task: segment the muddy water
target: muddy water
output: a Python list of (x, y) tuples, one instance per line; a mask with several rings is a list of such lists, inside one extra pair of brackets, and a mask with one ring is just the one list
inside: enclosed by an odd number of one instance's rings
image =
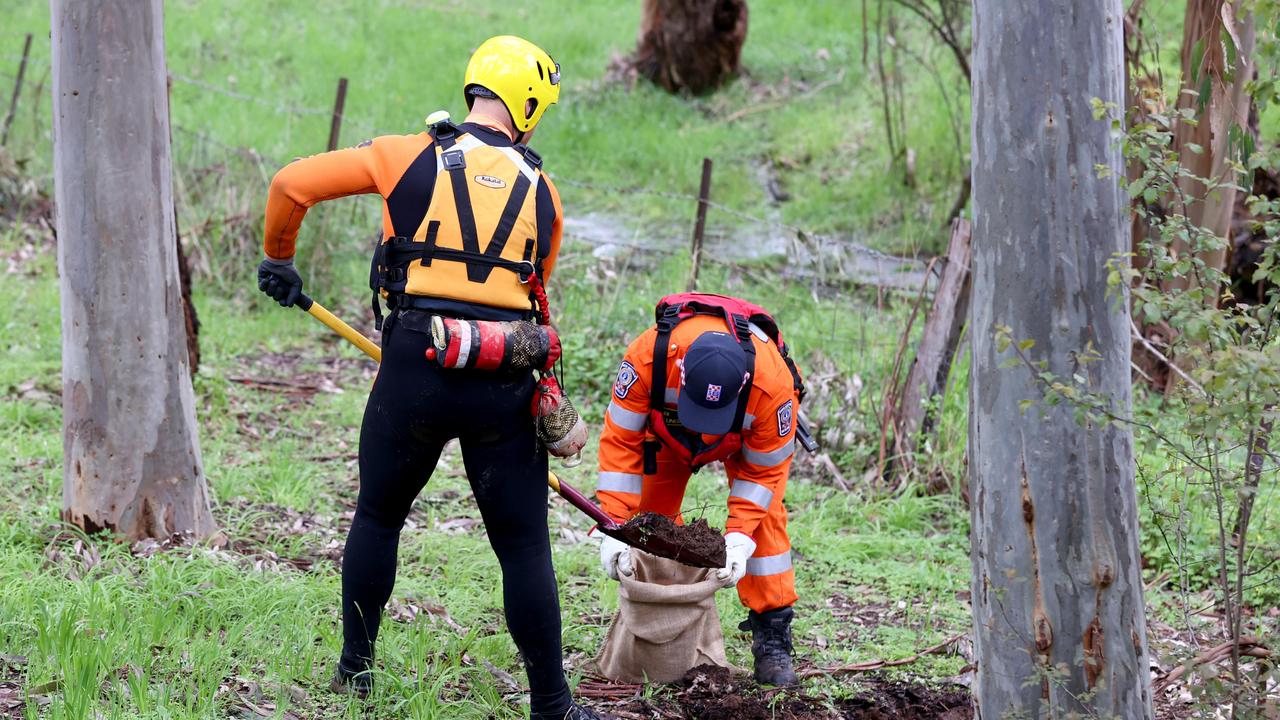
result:
[[(909, 291), (918, 290), (926, 280), (926, 262), (918, 259), (897, 257), (878, 252), (866, 247), (853, 238), (801, 236), (784, 227), (771, 225), (731, 235), (709, 230), (704, 251), (707, 257), (726, 262), (762, 262), (775, 261), (783, 265), (785, 273), (794, 277), (838, 284), (852, 283)], [(676, 226), (659, 229), (633, 227), (618, 217), (594, 212), (567, 217), (564, 224), (566, 241), (590, 246), (595, 257), (603, 259), (621, 256), (632, 252), (662, 254), (683, 254), (688, 252), (692, 223), (691, 218), (687, 228)]]

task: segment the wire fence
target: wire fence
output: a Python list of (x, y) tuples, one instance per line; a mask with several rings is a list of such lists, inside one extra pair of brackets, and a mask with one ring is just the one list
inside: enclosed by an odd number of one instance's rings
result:
[[(713, 217), (775, 232), (773, 251), (782, 250), (791, 264), (812, 266), (819, 275), (858, 281), (858, 274), (873, 275), (868, 284), (885, 284), (902, 288), (919, 288), (924, 266), (916, 259), (891, 255), (845, 237), (839, 238), (772, 217), (690, 194), (641, 186), (627, 187), (555, 177), (557, 184), (618, 196), (638, 195), (683, 204), (693, 209), (701, 202)], [(209, 165), (225, 166), (233, 158), (251, 163), (264, 184), (288, 160), (273, 152), (235, 143), (214, 133), (173, 120), (170, 127), (175, 137), (175, 173), (183, 177), (184, 187), (199, 185), (184, 176), (206, 174)], [(378, 134), (374, 123), (334, 107), (308, 106), (277, 97), (267, 97), (181, 73), (171, 73), (172, 92), (185, 88), (263, 110), (282, 118), (331, 118), (331, 126), (358, 131), (370, 137)], [(640, 235), (624, 218), (609, 218), (608, 226), (595, 233), (571, 233), (570, 241), (597, 249), (608, 247), (672, 257), (689, 251), (666, 238), (660, 243), (627, 241), (626, 235)], [(49, 67), (48, 59), (33, 55), (28, 58), (27, 86), (22, 90), (24, 104), (32, 102), (31, 69)], [(708, 264), (741, 265), (744, 259), (709, 253), (702, 259)], [(43, 136), (41, 107), (36, 106), (32, 113), (33, 132), (38, 140)], [(21, 63), (22, 56), (0, 53), (0, 60)], [(0, 76), (11, 86), (16, 76), (0, 70)], [(42, 97), (33, 99), (39, 105), (49, 100), (42, 86)], [(175, 98), (170, 105), (181, 108), (183, 101)], [(907, 277), (905, 282), (893, 281), (899, 274)], [(852, 272), (844, 261), (851, 257)], [(229, 177), (225, 182), (240, 181)]]

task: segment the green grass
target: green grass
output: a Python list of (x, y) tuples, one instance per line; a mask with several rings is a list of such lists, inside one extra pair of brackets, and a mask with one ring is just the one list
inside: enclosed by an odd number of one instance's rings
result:
[[(405, 532), (393, 604), (444, 607), (456, 626), (425, 613), (412, 622), (387, 621), (380, 642), (379, 689), (370, 709), (327, 692), (327, 680), (340, 645), (338, 571), (322, 558), (301, 571), (291, 561), (319, 557), (343, 536), (336, 527), (354, 499), (357, 430), (372, 366), (300, 312), (282, 310), (251, 295), (198, 295), (204, 360), (196, 384), (203, 450), (216, 515), (231, 546), (172, 549), (144, 558), (108, 538), (85, 538), (57, 522), (61, 503), (61, 422), (57, 398), (22, 393), (25, 380), (54, 393), (58, 386), (59, 319), (53, 257), (45, 251), (0, 285), (0, 345), (10, 349), (0, 367), (1, 411), (7, 432), (0, 439), (0, 455), (11, 459), (11, 479), (0, 490), (0, 577), (17, 580), (0, 584), (0, 649), (30, 661), (7, 675), (50, 701), (40, 717), (79, 718), (95, 710), (108, 718), (200, 718), (225, 716), (248, 702), (307, 717), (517, 718), (525, 713), (521, 701), (482, 667), (485, 660), (523, 680), (517, 655), (502, 623), (498, 566), (480, 529), (441, 531), (439, 524), (478, 516), (455, 454), (446, 455)], [(922, 498), (912, 491), (876, 500), (811, 481), (802, 469), (789, 488), (793, 538), (800, 562), (797, 644), (805, 661), (826, 664), (905, 656), (964, 627), (965, 612), (955, 595), (967, 585), (965, 529), (952, 497)], [(683, 281), (683, 258), (635, 257), (638, 270), (622, 282), (602, 283), (567, 272), (557, 294), (569, 347), (568, 378), (588, 417), (596, 423), (624, 342), (650, 322), (652, 298)], [(815, 301), (807, 287), (779, 282), (773, 293), (745, 285), (739, 274), (713, 266), (704, 278), (707, 289), (743, 292), (775, 307), (797, 348), (830, 348), (843, 367), (879, 377), (891, 361), (906, 304), (881, 310), (834, 299)], [(551, 526), (565, 618), (564, 643), (574, 668), (583, 668), (600, 645), (616, 600), (614, 585), (600, 575), (594, 544), (581, 539), (590, 521), (555, 500)], [(693, 481), (685, 506), (721, 525), (725, 516), (723, 479), (709, 471)], [(749, 639), (735, 628), (745, 612), (731, 591), (717, 597), (732, 661), (749, 668)], [(295, 397), (246, 385), (242, 378), (318, 382), (322, 375), (343, 391)], [(294, 512), (312, 513), (328, 531), (263, 532)], [(963, 660), (932, 658), (912, 669), (938, 677), (953, 674)], [(841, 697), (857, 691), (847, 679), (811, 682), (809, 691)], [(582, 488), (593, 488), (594, 449), (582, 466), (562, 473)], [(359, 263), (339, 263), (334, 273), (355, 283)], [(352, 298), (334, 307), (353, 318), (363, 300)], [(21, 242), (13, 231), (0, 239), (6, 255)], [(587, 264), (591, 256), (571, 249), (565, 262)], [(856, 456), (872, 452), (872, 433), (865, 434)], [(859, 611), (873, 620), (860, 626), (849, 615)]]
[[(61, 500), (60, 324), (53, 242), (39, 236), (40, 251), (0, 281), (0, 470), (0, 654), (25, 656), (28, 663), (0, 674), (51, 700), (40, 718), (225, 718), (246, 701), (307, 717), (518, 718), (522, 702), (482, 667), (485, 660), (523, 680), (514, 647), (503, 627), (497, 565), (481, 529), (443, 530), (440, 523), (478, 517), (455, 454), (447, 454), (406, 529), (393, 605), (442, 606), (452, 622), (428, 611), (411, 622), (388, 621), (379, 642), (379, 689), (370, 709), (327, 692), (327, 681), (340, 644), (338, 572), (327, 558), (356, 491), (355, 447), (372, 365), (301, 313), (275, 308), (252, 289), (265, 184), (279, 162), (323, 149), (329, 117), (290, 110), (328, 108), (338, 76), (352, 79), (342, 141), (350, 145), (371, 134), (416, 132), (424, 115), (440, 107), (463, 113), (456, 84), (470, 49), (488, 35), (515, 30), (545, 45), (565, 67), (565, 95), (535, 139), (573, 217), (596, 212), (619, 225), (619, 241), (652, 240), (670, 252), (600, 259), (570, 232), (551, 292), (566, 345), (567, 387), (590, 421), (598, 423), (622, 348), (651, 321), (654, 300), (685, 285), (692, 202), (663, 193), (693, 194), (702, 156), (716, 159), (713, 199), (749, 213), (897, 252), (940, 249), (941, 225), (965, 161), (943, 112), (910, 112), (906, 143), (919, 153), (918, 188), (911, 192), (888, 170), (873, 74), (862, 66), (857, 3), (753, 1), (744, 79), (705, 99), (675, 99), (642, 84), (631, 90), (603, 81), (608, 59), (633, 47), (640, 3), (543, 2), (520, 10), (500, 2), (287, 0), (267, 6), (220, 0), (166, 3), (167, 52), (174, 85), (175, 166), (183, 236), (195, 266), (203, 361), (196, 387), (203, 453), (217, 518), (231, 545), (172, 549), (146, 558), (107, 538), (84, 539), (58, 522)], [(912, 484), (885, 498), (861, 482), (879, 451), (878, 412), (912, 299), (865, 290), (813, 287), (765, 264), (730, 267), (714, 262), (703, 270), (700, 289), (743, 295), (775, 311), (804, 369), (829, 368), (835, 381), (814, 370), (810, 407), (847, 432), (827, 448), (857, 489), (838, 492), (811, 463), (799, 463), (787, 494), (800, 590), (795, 635), (801, 658), (822, 665), (906, 656), (968, 626), (968, 526), (959, 491), (927, 498)], [(377, 201), (360, 198), (312, 212), (303, 229), (300, 263), (311, 291), (340, 315), (368, 326), (364, 245), (375, 220)], [(590, 521), (553, 500), (551, 525), (570, 663), (580, 669), (600, 646), (617, 594), (597, 568), (595, 547), (580, 540)], [(23, 31), (35, 33), (33, 63), (9, 148), (28, 174), (47, 184), (51, 174), (46, 3), (0, 0), (2, 56), (18, 53)], [(964, 482), (968, 358), (961, 356), (952, 374), (928, 468)], [(720, 525), (725, 518), (723, 478), (705, 471), (692, 482), (686, 505)], [(749, 667), (748, 639), (735, 629), (744, 611), (731, 591), (717, 597), (731, 660)], [(245, 385), (241, 379), (327, 380), (342, 391), (293, 396)], [(764, 234), (761, 227), (713, 209), (709, 235), (749, 243)], [(927, 73), (911, 73), (906, 90), (910, 107), (940, 108), (941, 95)], [(908, 670), (929, 677), (950, 677), (964, 660), (930, 656)], [(1198, 555), (1208, 554), (1208, 512), (1200, 502), (1187, 522)], [(767, 164), (794, 199), (770, 206), (759, 174)], [(807, 691), (841, 697), (858, 691), (848, 678), (810, 682)], [(594, 449), (582, 466), (562, 473), (583, 489), (593, 488)], [(19, 227), (0, 231), (0, 254), (9, 255), (29, 241)], [(1142, 548), (1158, 562), (1163, 551), (1148, 522)], [(292, 532), (283, 523), (301, 513), (319, 526)], [(729, 115), (777, 99), (777, 104), (731, 123)], [(804, 90), (836, 76), (842, 79), (812, 96)], [(1162, 458), (1142, 456), (1143, 468), (1161, 468)], [(267, 160), (243, 157), (234, 148), (252, 148)], [(1172, 595), (1157, 590), (1152, 607), (1169, 603)]]
[[(342, 141), (352, 145), (374, 134), (419, 132), (425, 115), (444, 107), (460, 118), (465, 112), (458, 84), (471, 49), (491, 33), (519, 32), (548, 48), (565, 70), (561, 104), (550, 111), (535, 140), (551, 174), (559, 180), (569, 213), (589, 208), (609, 212), (647, 233), (684, 243), (693, 209), (691, 201), (617, 194), (617, 188), (696, 194), (702, 156), (716, 160), (713, 199), (759, 217), (767, 199), (759, 169), (768, 165), (794, 199), (776, 208), (777, 219), (815, 231), (834, 233), (896, 251), (938, 250), (943, 239), (941, 224), (962, 175), (963, 148), (956, 149), (945, 113), (910, 113), (906, 143), (919, 153), (918, 191), (909, 191), (889, 172), (872, 69), (863, 66), (857, 4), (829, 1), (799, 4), (776, 0), (751, 3), (751, 29), (742, 60), (748, 75), (718, 94), (695, 100), (672, 97), (641, 82), (632, 90), (603, 80), (609, 60), (634, 48), (640, 3), (578, 3), (556, 0), (518, 9), (497, 0), (467, 3), (327, 0), (289, 0), (266, 7), (229, 0), (166, 2), (167, 60), (174, 76), (172, 116), (179, 173), (225, 159), (231, 147), (249, 147), (268, 158), (260, 172), (269, 175), (279, 163), (324, 149), (337, 78), (350, 78)], [(15, 124), (15, 143), (43, 175), (49, 173), (48, 4), (0, 0), (6, 23), (0, 42), (10, 56), (20, 52), (23, 31), (36, 34), (27, 93), (45, 77), (39, 113), (28, 101)], [(943, 106), (933, 79), (904, 58), (904, 75), (912, 102)], [(712, 227), (727, 233), (758, 229), (734, 216), (712, 212)], [(965, 85), (941, 54), (934, 58), (953, 90)], [(929, 55), (923, 34), (909, 28), (902, 33)], [(762, 105), (766, 109), (730, 123), (729, 115)], [(805, 92), (836, 77), (840, 80), (809, 96)], [(968, 107), (959, 107), (962, 131)]]

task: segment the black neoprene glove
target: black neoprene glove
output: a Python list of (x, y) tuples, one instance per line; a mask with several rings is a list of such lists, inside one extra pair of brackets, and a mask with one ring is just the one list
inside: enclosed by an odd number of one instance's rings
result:
[(258, 269), (258, 288), (274, 299), (283, 307), (293, 306), (298, 300), (302, 294), (303, 282), (295, 268), (292, 260), (282, 261), (267, 258), (262, 261)]

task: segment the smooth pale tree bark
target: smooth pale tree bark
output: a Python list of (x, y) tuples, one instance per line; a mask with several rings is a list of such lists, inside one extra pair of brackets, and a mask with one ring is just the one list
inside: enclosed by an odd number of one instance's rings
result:
[[(1197, 94), (1182, 92), (1177, 99), (1177, 108), (1194, 110), (1198, 120), (1196, 124), (1181, 123), (1175, 128), (1174, 147), (1184, 168), (1197, 177), (1228, 184), (1236, 181), (1232, 167), (1231, 129), (1239, 127), (1238, 138), (1248, 131), (1251, 101), (1246, 86), (1254, 74), (1255, 22), (1241, 0), (1187, 0), (1182, 51), (1183, 88)], [(1216, 235), (1228, 242), (1237, 191), (1232, 187), (1219, 187), (1210, 193), (1200, 180), (1183, 177), (1178, 182), (1179, 192), (1189, 201), (1185, 212), (1191, 223), (1211, 230)], [(1200, 256), (1207, 266), (1226, 271), (1226, 246), (1218, 250), (1201, 252)], [(1181, 289), (1200, 282), (1193, 276), (1168, 282), (1166, 289)], [(1174, 250), (1180, 253), (1190, 252), (1186, 243), (1175, 243)], [(1236, 48), (1233, 57), (1225, 51), (1228, 43)], [(1202, 152), (1192, 152), (1192, 144), (1202, 147)], [(1216, 287), (1212, 300), (1217, 301)]]
[(637, 72), (670, 92), (702, 93), (715, 89), (738, 74), (741, 50), (747, 35), (748, 6), (746, 0), (645, 0), (637, 49), (632, 62)]
[[(1116, 415), (1128, 416), (1131, 404), (1128, 310), (1124, 297), (1108, 297), (1106, 261), (1129, 246), (1128, 203), (1116, 178), (1124, 177), (1124, 165), (1106, 122), (1092, 119), (1091, 99), (1120, 104), (1124, 98), (1121, 0), (1079, 0), (1066, 4), (1037, 0), (978, 0), (975, 4), (973, 110), (974, 243), (971, 338), (970, 459), (974, 628), (978, 670), (973, 688), (981, 720), (1084, 717), (1132, 720), (1152, 717), (1139, 551), (1132, 437), (1125, 429), (1078, 420), (1071, 405), (1048, 405), (1027, 366), (1001, 367), (1017, 346), (1001, 350), (994, 330), (1007, 325), (1015, 342), (1035, 341), (1025, 354), (1061, 378), (1086, 377), (1092, 391), (1109, 400)], [(1109, 166), (1114, 176), (1100, 180), (1095, 165)], [(1090, 346), (1100, 356), (1082, 363)]]
[(200, 456), (176, 254), (161, 0), (52, 0), (51, 5), (53, 72), (56, 213), (62, 314), (64, 445), (64, 518), (89, 531), (107, 529), (131, 537), (205, 536), (215, 530)]

